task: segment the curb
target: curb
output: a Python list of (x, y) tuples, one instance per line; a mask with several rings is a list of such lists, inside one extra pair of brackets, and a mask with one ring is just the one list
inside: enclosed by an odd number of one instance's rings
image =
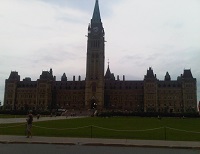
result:
[(157, 145), (144, 145), (146, 144), (142, 145), (132, 144), (133, 145), (129, 144), (112, 144), (96, 143), (85, 143), (87, 144), (83, 144), (81, 145), (88, 146), (106, 146), (121, 147), (136, 147), (151, 148), (164, 148), (179, 149), (200, 149), (200, 147), (189, 147), (175, 146), (159, 145), (161, 146)]
[(41, 142), (35, 141), (37, 142), (32, 141), (28, 142), (24, 141), (0, 141), (0, 144), (48, 144), (63, 145), (78, 145), (74, 143), (61, 143), (47, 142)]
[(0, 144), (45, 144), (62, 145), (68, 145), (72, 146), (76, 145), (85, 146), (102, 146), (119, 147), (135, 147), (152, 148), (163, 148), (180, 149), (194, 149), (199, 150), (200, 148), (200, 147), (190, 147), (176, 146), (160, 145), (161, 146), (157, 145), (145, 145), (147, 144), (142, 145), (132, 144), (116, 144), (118, 143), (114, 144), (110, 143), (111, 144), (103, 143), (82, 143), (78, 142), (78, 143), (65, 142), (61, 143), (57, 142), (58, 143), (54, 142), (46, 142), (30, 141), (0, 141)]

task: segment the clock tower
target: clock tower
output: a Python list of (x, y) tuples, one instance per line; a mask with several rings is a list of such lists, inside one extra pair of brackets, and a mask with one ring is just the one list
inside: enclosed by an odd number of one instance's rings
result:
[(86, 73), (86, 77), (85, 98), (85, 104), (86, 108), (93, 109), (102, 109), (104, 106), (104, 55), (105, 57), (104, 48), (104, 29), (101, 20), (98, 0), (96, 0), (93, 15), (91, 22), (88, 27), (88, 31), (87, 50), (87, 56)]

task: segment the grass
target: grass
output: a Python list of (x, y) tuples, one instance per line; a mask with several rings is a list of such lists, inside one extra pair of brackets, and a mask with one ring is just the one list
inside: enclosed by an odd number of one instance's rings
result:
[[(156, 118), (151, 118), (129, 117), (120, 117), (104, 118), (93, 117), (89, 118), (73, 119), (69, 119), (50, 121), (38, 122), (34, 122), (33, 131), (34, 136), (48, 136), (71, 137), (77, 137), (110, 138), (137, 139), (160, 140), (170, 140), (191, 141), (200, 141), (200, 133), (193, 133), (196, 132), (200, 132), (200, 128), (199, 119), (188, 118), (184, 119), (176, 118), (163, 118), (160, 120)], [(23, 124), (0, 124), (0, 135), (25, 135), (25, 123)], [(177, 129), (190, 131), (192, 132), (179, 131), (167, 128), (169, 127)], [(153, 129), (155, 128), (161, 128), (156, 130), (142, 131), (144, 130)], [(135, 131), (139, 129), (141, 131)]]

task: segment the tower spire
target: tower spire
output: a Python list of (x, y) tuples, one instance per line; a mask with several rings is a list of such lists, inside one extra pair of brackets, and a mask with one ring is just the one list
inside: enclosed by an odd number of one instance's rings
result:
[(94, 10), (90, 25), (89, 24), (88, 30), (87, 51), (87, 57), (86, 74), (85, 95), (85, 104), (87, 108), (93, 108), (95, 105), (95, 108), (102, 109), (104, 106), (104, 65), (105, 59), (104, 61), (105, 54), (105, 50), (104, 45), (105, 47), (104, 34), (104, 29), (101, 20), (98, 0), (96, 0), (95, 3)]
[(101, 23), (101, 20), (100, 13), (98, 0), (96, 0), (94, 9), (93, 14), (93, 16), (91, 22), (94, 23)]

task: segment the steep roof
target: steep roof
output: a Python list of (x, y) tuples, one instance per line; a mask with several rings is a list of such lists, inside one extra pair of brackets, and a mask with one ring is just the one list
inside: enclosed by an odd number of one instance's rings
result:
[(107, 72), (106, 70), (105, 78), (109, 78), (111, 74), (110, 69), (108, 64)]
[(182, 77), (185, 78), (193, 78), (192, 74), (190, 69), (186, 70), (185, 69)]
[(114, 74), (112, 73), (111, 72), (109, 66), (109, 64), (105, 75), (105, 79), (108, 80), (115, 80)]
[(171, 78), (168, 72), (166, 72), (165, 79), (165, 81), (170, 81), (171, 79)]
[(91, 21), (93, 22), (91, 23), (101, 23), (101, 20), (100, 13), (98, 0), (96, 0), (94, 9), (93, 16)]
[(47, 71), (42, 71), (42, 74), (40, 75), (40, 79), (44, 80), (47, 79), (53, 80), (53, 74), (52, 76), (51, 72)]
[(9, 80), (15, 80), (20, 81), (20, 75), (19, 77), (18, 72), (14, 71), (11, 71), (10, 75), (8, 79)]
[(61, 81), (67, 81), (67, 78), (65, 73), (64, 72), (61, 78)]
[(147, 69), (147, 74), (145, 75), (145, 79), (151, 79), (156, 78), (156, 74), (155, 76), (153, 70), (150, 66), (148, 71)]

